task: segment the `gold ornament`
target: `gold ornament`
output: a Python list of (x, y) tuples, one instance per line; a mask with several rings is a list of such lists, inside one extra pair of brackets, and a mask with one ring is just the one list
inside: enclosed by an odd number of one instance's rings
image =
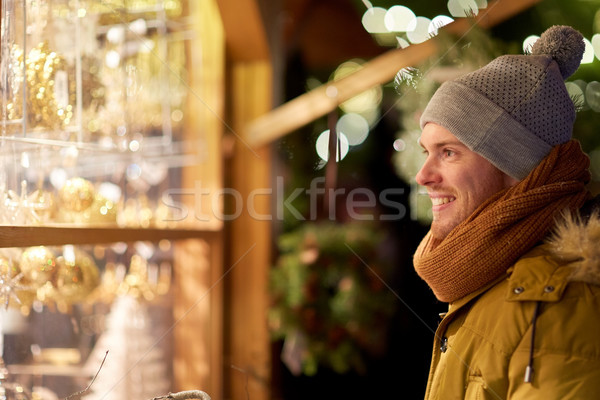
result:
[(100, 194), (96, 194), (92, 205), (82, 212), (81, 218), (81, 222), (88, 224), (115, 224), (117, 220), (117, 205)]
[(31, 284), (34, 289), (40, 288), (41, 287), (48, 282), (52, 283), (54, 280), (56, 269), (56, 260), (52, 251), (43, 246), (36, 246), (34, 247), (29, 247), (22, 253), (20, 261), (20, 268), (25, 277)]
[[(68, 80), (67, 65), (61, 56), (49, 49), (48, 43), (44, 41), (39, 44), (28, 53), (27, 58), (23, 61), (24, 53), (16, 44), (11, 51), (13, 75), (13, 84), (17, 84), (23, 82), (23, 63), (25, 63), (25, 76), (27, 91), (27, 116), (28, 124), (32, 127), (55, 129), (62, 128), (70, 123), (73, 116), (73, 107), (70, 103), (69, 84)], [(12, 91), (12, 101), (7, 106), (9, 119), (17, 119), (22, 117), (23, 113), (22, 104), (23, 92), (13, 85)]]
[(62, 188), (59, 191), (59, 198), (62, 207), (69, 211), (74, 211), (79, 212), (88, 208), (93, 204), (95, 196), (95, 190), (93, 184), (84, 178), (73, 178), (66, 181)]
[(29, 283), (20, 270), (17, 264), (5, 258), (0, 258), (0, 298), (6, 307), (10, 306), (15, 307), (30, 307), (35, 297), (35, 291), (30, 288)]
[(92, 257), (85, 252), (76, 248), (72, 248), (72, 251), (67, 249), (66, 254), (57, 258), (58, 267), (56, 281), (56, 301), (64, 301), (68, 303), (73, 303), (81, 301), (98, 286), (100, 279), (100, 275), (98, 267)]
[[(21, 91), (24, 78), (23, 50), (16, 44), (11, 47), (9, 56), (10, 60), (9, 67), (7, 73), (8, 74), (6, 84), (7, 84), (6, 93), (11, 101), (7, 102), (6, 107), (6, 117), (10, 120), (17, 120), (22, 118), (22, 95)], [(23, 128), (16, 124), (10, 124), (5, 126), (7, 133), (13, 134)]]
[(21, 193), (19, 194), (12, 190), (7, 190), (4, 200), (5, 211), (8, 213), (8, 219), (11, 223), (21, 225), (37, 225), (40, 223), (48, 221), (54, 212), (54, 198), (52, 193), (39, 189), (30, 194), (27, 191), (27, 181), (23, 180), (21, 183)]
[(148, 266), (147, 261), (139, 255), (135, 254), (131, 258), (128, 272), (120, 286), (117, 293), (121, 295), (128, 295), (138, 299), (142, 298), (148, 301), (152, 301), (156, 296), (148, 280)]
[(5, 258), (0, 258), (0, 274), (5, 276), (14, 277), (19, 273), (20, 273), (20, 270), (17, 265)]

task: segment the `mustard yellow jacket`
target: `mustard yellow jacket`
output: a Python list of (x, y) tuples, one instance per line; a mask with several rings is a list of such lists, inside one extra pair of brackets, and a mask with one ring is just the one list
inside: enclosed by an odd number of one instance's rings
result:
[(570, 219), (560, 226), (550, 242), (535, 248), (520, 259), (504, 276), (481, 290), (449, 305), (448, 313), (444, 316), (437, 329), (426, 395), (426, 400), (482, 399), (538, 400), (600, 399), (600, 220), (594, 218), (586, 225)]

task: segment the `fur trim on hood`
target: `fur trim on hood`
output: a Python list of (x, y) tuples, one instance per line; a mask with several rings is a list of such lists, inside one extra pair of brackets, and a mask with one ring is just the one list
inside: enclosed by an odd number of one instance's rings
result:
[(584, 282), (596, 285), (600, 285), (600, 216), (598, 212), (594, 212), (588, 219), (586, 219), (568, 214), (557, 224), (555, 230), (548, 240), (549, 247), (552, 255), (564, 262), (568, 262), (568, 267), (572, 270), (569, 279), (571, 281)]

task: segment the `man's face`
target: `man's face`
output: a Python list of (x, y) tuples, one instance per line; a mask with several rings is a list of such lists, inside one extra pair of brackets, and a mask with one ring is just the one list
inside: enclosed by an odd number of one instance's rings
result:
[(433, 123), (428, 123), (423, 129), (420, 142), (427, 156), (426, 161), (416, 176), (417, 183), (426, 187), (433, 204), (432, 208), (433, 218), (431, 229), (433, 237), (440, 239), (445, 238), (451, 230), (468, 217), (481, 203), (494, 194), (518, 182), (499, 170), (483, 157), (472, 151), (463, 144), (449, 131), (443, 127)]

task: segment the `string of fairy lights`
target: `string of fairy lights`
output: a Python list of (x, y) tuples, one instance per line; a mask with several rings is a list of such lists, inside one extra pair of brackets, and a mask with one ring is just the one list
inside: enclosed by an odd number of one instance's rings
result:
[[(420, 16), (408, 7), (403, 5), (397, 5), (387, 8), (381, 7), (368, 0), (362, 0), (365, 9), (361, 19), (363, 27), (381, 46), (403, 48), (426, 41), (437, 35), (440, 28), (452, 22), (457, 18), (475, 16), (488, 6), (487, 0), (448, 0), (447, 5), (448, 15), (441, 14), (432, 17)], [(340, 118), (336, 127), (336, 131), (339, 138), (336, 161), (340, 161), (349, 153), (353, 146), (358, 146), (368, 137), (370, 128), (380, 117), (379, 105), (382, 99), (382, 87), (375, 87), (340, 105), (343, 114)], [(600, 113), (600, 82), (594, 81), (587, 82), (579, 79), (565, 83), (572, 98), (580, 99), (583, 109), (589, 109)], [(581, 64), (592, 64), (596, 59), (600, 60), (600, 32), (589, 38), (584, 38), (585, 50)], [(316, 151), (321, 160), (321, 167), (325, 164), (329, 155), (328, 146), (329, 130), (324, 130), (318, 137), (316, 144)], [(340, 65), (333, 74), (331, 80), (335, 81), (361, 68), (361, 60), (351, 60)], [(523, 38), (522, 44), (523, 52), (528, 52), (535, 41), (540, 38), (537, 34)], [(399, 80), (412, 79), (412, 75), (399, 70)], [(405, 151), (405, 146), (400, 142), (394, 142), (395, 151)]]

